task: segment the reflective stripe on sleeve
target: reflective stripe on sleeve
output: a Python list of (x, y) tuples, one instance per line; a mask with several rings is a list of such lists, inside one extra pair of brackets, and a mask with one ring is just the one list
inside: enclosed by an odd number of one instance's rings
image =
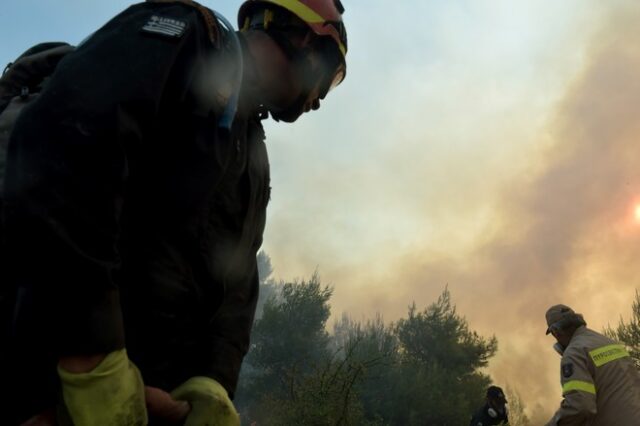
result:
[(589, 352), (589, 354), (594, 363), (596, 367), (599, 367), (617, 359), (628, 357), (630, 356), (624, 346), (619, 344), (614, 344), (601, 347), (593, 350)]
[(593, 394), (594, 396), (596, 393), (596, 389), (594, 384), (589, 382), (581, 381), (577, 380), (573, 380), (565, 383), (562, 388), (563, 394), (572, 391), (581, 391)]

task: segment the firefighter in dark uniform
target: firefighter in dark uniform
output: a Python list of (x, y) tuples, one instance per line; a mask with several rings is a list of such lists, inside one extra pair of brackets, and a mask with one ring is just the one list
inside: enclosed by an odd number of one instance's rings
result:
[(483, 426), (508, 425), (508, 414), (506, 405), (507, 401), (503, 390), (497, 386), (490, 386), (486, 392), (486, 404), (476, 412), (472, 418), (469, 426)]
[(190, 425), (239, 425), (238, 415), (232, 403), (241, 364), (248, 347), (258, 290), (256, 253), (261, 244), (270, 189), (268, 161), (261, 122), (269, 113), (274, 119), (292, 123), (303, 113), (319, 107), (320, 100), (345, 77), (346, 34), (339, 0), (246, 0), (239, 12), (240, 33), (235, 33), (224, 18), (194, 2), (156, 0), (133, 5), (105, 25), (63, 58), (37, 100), (26, 108), (18, 118), (10, 140), (4, 196), (7, 259), (16, 296), (9, 342), (3, 342), (3, 386), (4, 424), (19, 424), (29, 418), (34, 422), (82, 425), (137, 425), (169, 421)]

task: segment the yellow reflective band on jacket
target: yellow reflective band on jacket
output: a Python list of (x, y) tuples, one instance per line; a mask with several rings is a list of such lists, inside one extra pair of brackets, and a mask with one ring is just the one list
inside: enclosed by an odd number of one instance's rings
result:
[(596, 393), (596, 389), (594, 384), (589, 382), (581, 381), (577, 380), (573, 380), (565, 383), (562, 388), (563, 394), (572, 391), (581, 391), (593, 394), (594, 396)]
[(619, 344), (612, 344), (614, 345), (609, 345), (590, 351), (589, 354), (597, 368), (608, 363), (612, 361), (630, 356), (624, 346)]

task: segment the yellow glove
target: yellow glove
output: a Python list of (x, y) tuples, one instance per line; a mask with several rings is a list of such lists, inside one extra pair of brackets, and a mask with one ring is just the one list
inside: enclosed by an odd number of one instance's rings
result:
[(136, 367), (128, 358), (125, 349), (109, 353), (94, 370), (88, 373), (71, 373), (58, 366), (58, 373), (61, 380), (63, 397), (66, 408), (74, 426), (143, 426), (148, 424), (142, 377)]
[(174, 390), (170, 395), (177, 400), (184, 400), (189, 402), (191, 406), (191, 410), (185, 422), (184, 426), (240, 426), (240, 418), (233, 404), (229, 398), (226, 390), (216, 381), (207, 377), (193, 377)]

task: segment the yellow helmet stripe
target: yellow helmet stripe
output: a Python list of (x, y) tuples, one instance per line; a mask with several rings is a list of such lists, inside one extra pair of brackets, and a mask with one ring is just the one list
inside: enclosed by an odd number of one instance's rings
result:
[[(264, 0), (282, 7), (292, 12), (309, 24), (323, 24), (326, 20), (312, 9), (306, 5), (297, 0)], [(339, 44), (339, 48), (343, 55), (346, 56), (346, 47), (341, 41)]]
[(313, 24), (326, 22), (324, 18), (318, 14), (312, 9), (297, 0), (265, 0), (271, 3), (278, 5), (292, 12), (298, 16), (305, 21)]
[(614, 345), (609, 345), (598, 348), (589, 352), (589, 354), (593, 361), (596, 367), (599, 367), (617, 359), (628, 357), (630, 356), (624, 346), (619, 344), (612, 344)]
[(570, 391), (581, 391), (589, 393), (595, 395), (596, 393), (596, 389), (594, 384), (589, 382), (576, 380), (572, 380), (565, 383), (562, 388), (564, 394)]

